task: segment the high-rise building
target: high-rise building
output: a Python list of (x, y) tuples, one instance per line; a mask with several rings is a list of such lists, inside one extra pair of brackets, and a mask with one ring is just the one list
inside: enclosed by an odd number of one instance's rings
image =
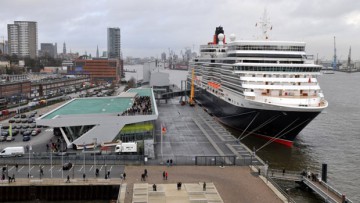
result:
[(37, 22), (25, 21), (15, 21), (14, 24), (8, 24), (8, 51), (10, 55), (15, 54), (21, 57), (26, 57), (35, 58), (37, 55), (38, 45), (37, 26)]
[(63, 46), (63, 54), (66, 54), (66, 45), (64, 41)]
[(42, 56), (49, 56), (53, 58), (57, 57), (56, 56), (56, 44), (54, 45), (51, 43), (41, 43), (40, 46), (41, 47), (40, 54)]
[(96, 58), (99, 58), (99, 50), (97, 45)]
[(107, 50), (108, 58), (113, 58), (120, 59), (121, 57), (121, 37), (120, 28), (108, 28), (107, 31)]
[(166, 53), (164, 51), (161, 55), (161, 59), (162, 61), (166, 61)]

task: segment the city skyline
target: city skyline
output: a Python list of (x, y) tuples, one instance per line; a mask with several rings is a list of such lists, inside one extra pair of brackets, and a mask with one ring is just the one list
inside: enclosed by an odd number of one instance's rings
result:
[(337, 50), (338, 59), (343, 60), (347, 58), (350, 45), (352, 49), (353, 59), (360, 59), (360, 43), (354, 38), (360, 34), (360, 2), (348, 0), (344, 1), (329, 1), (321, 0), (310, 2), (304, 0), (295, 2), (290, 2), (281, 0), (273, 1), (262, 0), (238, 2), (234, 0), (220, 1), (199, 1), (195, 3), (190, 1), (143, 1), (139, 0), (129, 2), (107, 1), (71, 1), (51, 2), (42, 0), (32, 1), (14, 0), (16, 1), (2, 1), (0, 8), (0, 37), (7, 39), (6, 26), (12, 22), (21, 20), (28, 21), (36, 21), (38, 25), (38, 44), (51, 42), (61, 44), (66, 41), (68, 51), (83, 53), (87, 52), (95, 57), (98, 44), (100, 53), (107, 50), (107, 27), (120, 27), (122, 34), (122, 52), (124, 56), (142, 57), (151, 56), (160, 58), (162, 52), (168, 53), (169, 48), (178, 53), (186, 47), (197, 50), (200, 45), (211, 41), (216, 26), (223, 25), (226, 37), (235, 32), (237, 39), (245, 39), (254, 40), (261, 30), (255, 27), (266, 7), (273, 28), (270, 33), (270, 40), (288, 40), (303, 41), (307, 43), (307, 52), (314, 55), (319, 54), (319, 59), (332, 59), (333, 51), (333, 37), (336, 36)]

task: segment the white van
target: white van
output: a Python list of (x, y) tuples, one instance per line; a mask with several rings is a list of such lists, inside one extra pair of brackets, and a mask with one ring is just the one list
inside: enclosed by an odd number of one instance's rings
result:
[(2, 149), (0, 153), (0, 157), (1, 157), (18, 156), (19, 156), (19, 157), (24, 155), (25, 153), (24, 147), (9, 147)]
[(137, 143), (135, 142), (132, 142), (128, 143), (123, 143), (119, 145), (116, 145), (115, 149), (115, 153), (130, 153), (137, 152)]

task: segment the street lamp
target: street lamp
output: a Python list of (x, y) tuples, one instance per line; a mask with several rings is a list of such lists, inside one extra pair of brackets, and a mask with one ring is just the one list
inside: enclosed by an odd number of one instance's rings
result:
[(62, 171), (61, 169), (62, 173), (62, 180), (63, 178), (63, 165), (64, 167), (63, 158), (64, 154), (62, 153), (63, 149), (62, 151), (63, 147), (63, 141), (61, 140), (60, 139), (61, 143), (61, 147), (60, 152), (62, 159)]
[(29, 149), (28, 153), (29, 151), (29, 166), (28, 177), (31, 178), (30, 169), (30, 156), (32, 148), (31, 144), (28, 149)]
[(86, 149), (85, 142), (83, 144), (83, 153), (84, 157), (83, 162), (84, 173), (83, 175), (84, 177), (86, 172), (85, 165), (85, 153)]
[(95, 151), (97, 143), (97, 138), (95, 138), (93, 139), (94, 143), (94, 147), (93, 149), (94, 155), (94, 168), (96, 172), (96, 155)]

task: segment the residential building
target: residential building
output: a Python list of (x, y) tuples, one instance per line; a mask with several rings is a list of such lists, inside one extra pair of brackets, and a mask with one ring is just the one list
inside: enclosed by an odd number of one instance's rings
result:
[(37, 22), (25, 21), (15, 21), (14, 24), (8, 24), (8, 51), (10, 55), (15, 54), (21, 57), (26, 57), (35, 58), (37, 55), (38, 45), (37, 26)]
[(119, 59), (121, 58), (121, 37), (120, 28), (108, 28), (107, 31), (107, 49), (108, 58), (112, 58)]

